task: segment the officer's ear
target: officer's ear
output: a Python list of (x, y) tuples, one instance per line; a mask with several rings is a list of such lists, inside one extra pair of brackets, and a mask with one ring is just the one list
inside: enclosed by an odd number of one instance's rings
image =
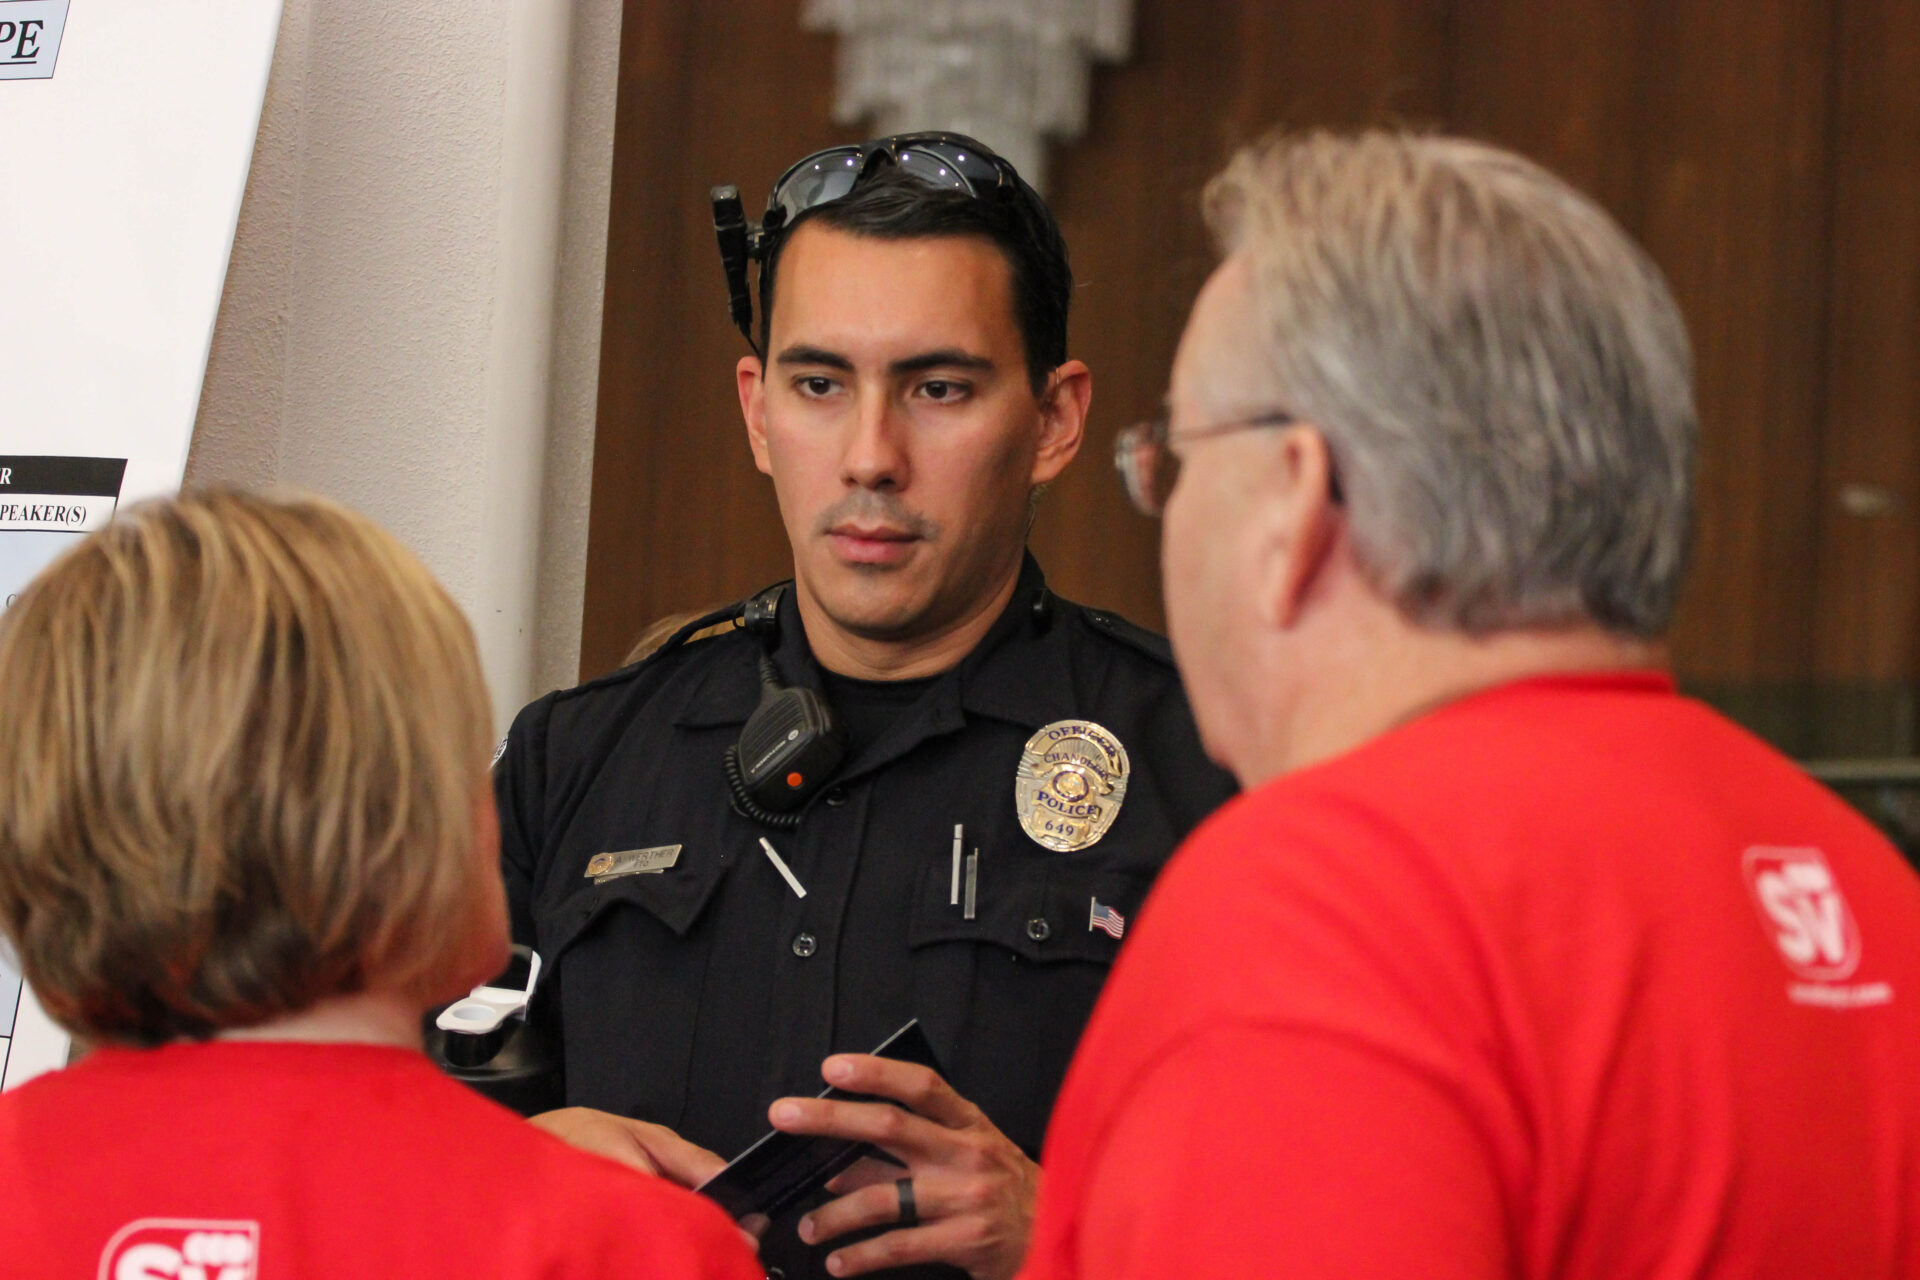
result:
[(1083, 362), (1069, 359), (1053, 370), (1039, 402), (1040, 432), (1030, 485), (1047, 484), (1056, 478), (1075, 457), (1084, 439), (1084, 430), (1091, 399), (1091, 372)]
[(771, 474), (764, 424), (765, 382), (763, 366), (758, 356), (741, 356), (736, 365), (736, 384), (751, 449), (757, 469), (764, 474)]

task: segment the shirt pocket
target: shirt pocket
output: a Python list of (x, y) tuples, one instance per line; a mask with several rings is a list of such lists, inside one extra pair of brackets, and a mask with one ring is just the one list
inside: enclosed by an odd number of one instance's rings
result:
[(711, 940), (695, 928), (729, 868), (719, 856), (689, 861), (690, 846), (676, 865), (660, 872), (623, 875), (597, 882), (577, 872), (536, 909), (535, 921), (543, 962), (552, 976), (543, 1016), (558, 1017), (564, 1051), (567, 1102), (677, 1126), (684, 1110), (695, 1030)]
[(916, 1006), (954, 1086), (1030, 1154), (1038, 1151), (1055, 1095), (1122, 941), (1095, 921), (1095, 902), (1130, 922), (1147, 890), (1147, 878), (1108, 864), (1119, 860), (1088, 850), (1058, 853), (1001, 844), (982, 850), (973, 921), (952, 901), (950, 868), (928, 868), (919, 887), (908, 935), (915, 970)]
[(559, 886), (534, 913), (543, 964), (557, 964), (566, 951), (586, 935), (629, 910), (637, 910), (673, 937), (684, 938), (707, 906), (727, 870), (726, 862), (716, 856), (654, 872), (640, 872), (597, 880), (580, 873)]
[[(983, 944), (1010, 952), (1024, 962), (1043, 965), (1078, 962), (1110, 967), (1116, 955), (1125, 922), (1131, 920), (1145, 889), (1144, 877), (1070, 854), (1028, 855), (997, 869), (984, 854), (978, 873), (974, 919), (966, 919), (964, 869), (961, 879), (961, 904), (953, 904), (951, 869), (928, 868), (922, 878), (908, 939), (911, 950), (949, 941)], [(1119, 916), (1096, 914), (1096, 904)]]

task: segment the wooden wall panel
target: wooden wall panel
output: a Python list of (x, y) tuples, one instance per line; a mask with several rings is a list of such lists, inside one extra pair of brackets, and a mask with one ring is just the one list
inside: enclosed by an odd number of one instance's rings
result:
[(1711, 679), (1783, 678), (1804, 672), (1810, 656), (1817, 493), (1811, 460), (1818, 452), (1823, 377), (1830, 8), (1797, 0), (1760, 0), (1734, 7), (1705, 0), (1566, 0), (1548, 5), (1481, 0), (1456, 6), (1457, 65), (1449, 126), (1516, 148), (1594, 195), (1637, 237), (1666, 272), (1688, 320), (1694, 343), (1703, 437), (1698, 552), (1673, 639), (1674, 660), (1689, 675)]
[(1815, 675), (1831, 680), (1882, 681), (1920, 678), (1920, 5), (1910, 0), (1850, 0), (1842, 7), (1835, 137), (1835, 172), (1826, 447), (1820, 488), (1821, 527)]
[[(1695, 337), (1705, 435), (1699, 555), (1673, 647), (1683, 674), (1714, 681), (1776, 679), (1841, 668), (1920, 674), (1915, 485), (1901, 491), (1903, 520), (1855, 526), (1830, 515), (1846, 475), (1915, 469), (1915, 182), (1916, 68), (1911, 0), (1413, 0), (1136, 0), (1136, 55), (1124, 66), (1096, 70), (1090, 135), (1056, 153), (1051, 199), (1072, 247), (1078, 281), (1071, 346), (1096, 372), (1087, 449), (1045, 502), (1033, 541), (1059, 590), (1160, 624), (1155, 527), (1125, 509), (1107, 459), (1117, 429), (1157, 408), (1181, 323), (1213, 256), (1198, 210), (1198, 188), (1234, 148), (1272, 124), (1344, 126), (1388, 122), (1443, 126), (1523, 150), (1590, 191), (1644, 241), (1673, 281)], [(755, 213), (773, 176), (808, 150), (853, 136), (829, 126), (834, 41), (798, 32), (797, 0), (626, 0), (582, 672), (606, 670), (653, 617), (734, 597), (786, 571), (787, 554), (767, 483), (751, 469), (733, 397), (731, 366), (744, 347), (728, 326), (704, 195), (711, 182), (736, 179)]]
[(835, 41), (799, 31), (796, 0), (741, 0), (698, 5), (676, 0), (627, 0), (623, 25), (582, 651), (583, 676), (614, 668), (646, 624), (664, 614), (724, 602), (792, 572), (769, 482), (753, 469), (734, 391), (733, 364), (748, 348), (729, 320), (707, 197), (711, 185), (736, 181), (755, 216), (781, 167), (812, 149), (844, 139), (829, 125)]
[(1641, 161), (1647, 206), (1636, 231), (1668, 274), (1692, 330), (1702, 424), (1698, 544), (1673, 643), (1675, 662), (1685, 672), (1710, 679), (1779, 680), (1805, 675), (1810, 660), (1818, 502), (1816, 465), (1823, 414), (1829, 149), (1833, 8), (1800, 0), (1751, 0), (1738, 6), (1698, 1), (1655, 7), (1658, 17), (1643, 55), (1653, 63), (1645, 85), (1650, 121)]
[(1150, 625), (1159, 623), (1158, 526), (1130, 510), (1109, 465), (1113, 439), (1123, 426), (1159, 410), (1176, 341), (1190, 303), (1214, 259), (1193, 195), (1225, 147), (1217, 137), (1186, 148), (1178, 131), (1195, 116), (1217, 120), (1229, 113), (1235, 77), (1192, 82), (1177, 72), (1210, 49), (1233, 48), (1238, 20), (1226, 6), (1201, 4), (1179, 17), (1165, 8), (1145, 7), (1136, 30), (1137, 57), (1125, 66), (1097, 72), (1089, 135), (1073, 148), (1057, 148), (1049, 197), (1070, 247), (1076, 282), (1070, 326), (1070, 350), (1094, 369), (1092, 408), (1083, 452), (1044, 500), (1031, 543), (1055, 588), (1072, 598), (1093, 599)]
[[(1126, 424), (1159, 411), (1177, 338), (1198, 288), (1216, 261), (1200, 212), (1198, 191), (1233, 149), (1277, 123), (1348, 125), (1435, 114), (1444, 66), (1444, 6), (1386, 6), (1319, 0), (1285, 5), (1143, 3), (1139, 8), (1135, 59), (1097, 76), (1092, 126), (1086, 139), (1060, 151), (1050, 198), (1072, 249), (1078, 282), (1071, 345), (1094, 368), (1094, 409), (1083, 455), (1046, 500), (1032, 543), (1057, 588), (1075, 598), (1098, 601), (1152, 627), (1163, 626), (1157, 559), (1158, 528), (1129, 510), (1109, 466), (1113, 438)], [(1329, 78), (1321, 68), (1335, 60), (1348, 74)]]
[(1508, 146), (1544, 164), (1601, 202), (1626, 225), (1634, 224), (1642, 208), (1640, 158), (1647, 128), (1644, 103), (1648, 14), (1658, 0), (1561, 0), (1545, 5), (1518, 0), (1464, 0), (1454, 6), (1452, 70), (1445, 121), (1449, 128)]

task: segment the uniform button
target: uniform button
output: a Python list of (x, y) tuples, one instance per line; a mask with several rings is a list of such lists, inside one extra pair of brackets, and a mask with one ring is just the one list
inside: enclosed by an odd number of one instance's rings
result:
[(1051, 931), (1049, 922), (1043, 917), (1034, 917), (1027, 922), (1026, 929), (1027, 936), (1035, 942), (1043, 942), (1050, 937)]
[(792, 953), (801, 958), (807, 958), (814, 954), (817, 948), (817, 939), (810, 933), (803, 932), (794, 937), (791, 947)]
[(834, 807), (844, 806), (848, 800), (848, 795), (844, 788), (839, 786), (834, 786), (827, 791), (824, 796), (824, 803), (829, 806)]

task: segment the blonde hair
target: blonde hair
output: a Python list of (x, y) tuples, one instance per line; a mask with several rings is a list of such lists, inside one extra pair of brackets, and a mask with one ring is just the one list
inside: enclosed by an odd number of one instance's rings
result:
[(408, 993), (424, 1005), (471, 980), (483, 923), (500, 920), (498, 874), (475, 866), (491, 719), (470, 631), (457, 607), (417, 560), (372, 522), (321, 499), (210, 491), (136, 505), (62, 557), (23, 593), (0, 625), (0, 920), (32, 988), (55, 1020), (82, 1036), (147, 1044), (258, 1023), (326, 997), (377, 988)]
[[(664, 615), (644, 628), (622, 660), (621, 666), (629, 666), (644, 660), (664, 648), (669, 640), (688, 624), (713, 611), (711, 608)], [(734, 620), (727, 620), (692, 633), (687, 640), (691, 642), (723, 634), (736, 628), (739, 624)]]
[(1227, 252), (1244, 255), (1252, 271), (1255, 309), (1277, 406), (1320, 429), (1343, 481), (1357, 553), (1383, 590), (1416, 622), (1474, 631), (1590, 620), (1618, 633), (1652, 637), (1667, 627), (1688, 557), (1697, 426), (1687, 331), (1660, 271), (1599, 206), (1535, 163), (1489, 145), (1455, 138), (1376, 131), (1353, 135), (1276, 135), (1241, 152), (1207, 189), (1207, 213)]

